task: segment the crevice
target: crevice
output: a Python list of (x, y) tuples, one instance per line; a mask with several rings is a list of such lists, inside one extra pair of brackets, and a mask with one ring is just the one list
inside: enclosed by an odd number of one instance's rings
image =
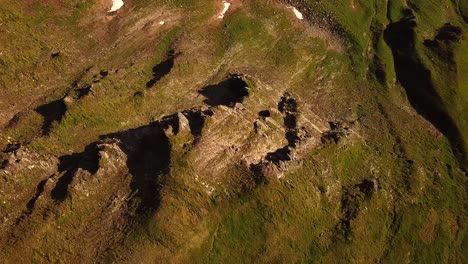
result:
[(389, 234), (387, 240), (387, 245), (384, 251), (383, 256), (381, 259), (384, 260), (388, 258), (388, 256), (394, 247), (395, 241), (395, 239), (401, 227), (402, 217), (398, 212), (398, 211), (395, 205), (393, 207), (391, 217), (392, 215), (392, 220), (389, 226), (389, 230), (388, 232)]
[(383, 117), (387, 124), (388, 129), (390, 135), (394, 138), (395, 142), (393, 147), (393, 151), (397, 156), (401, 165), (400, 174), (402, 177), (404, 188), (397, 188), (397, 194), (401, 195), (401, 193), (406, 191), (410, 191), (411, 187), (410, 182), (415, 173), (415, 169), (414, 162), (410, 160), (409, 161), (408, 152), (401, 137), (398, 132), (395, 128), (394, 123), (380, 102), (377, 106), (380, 113)]
[(278, 110), (282, 113), (285, 130), (286, 130), (285, 137), (288, 143), (287, 147), (295, 148), (297, 143), (300, 139), (298, 135), (297, 122), (298, 107), (297, 102), (289, 93), (285, 93), (278, 104)]
[(371, 42), (370, 44), (372, 47), (372, 59), (370, 63), (370, 67), (369, 68), (371, 73), (373, 73), (377, 81), (381, 84), (385, 86), (387, 84), (388, 78), (386, 70), (386, 66), (377, 52), (379, 48), (379, 41), (383, 38), (384, 26), (379, 22), (374, 17), (369, 30), (371, 34), (370, 38)]

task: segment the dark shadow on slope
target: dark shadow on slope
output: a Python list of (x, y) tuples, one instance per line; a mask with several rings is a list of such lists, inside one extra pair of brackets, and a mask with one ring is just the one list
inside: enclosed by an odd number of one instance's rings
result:
[(47, 183), (54, 175), (52, 175), (45, 179), (43, 180), (37, 185), (36, 190), (33, 196), (28, 202), (26, 205), (26, 209), (20, 216), (16, 218), (15, 223), (15, 225), (18, 225), (33, 213), (36, 203), (40, 196), (44, 193), (45, 187)]
[(462, 34), (462, 29), (459, 27), (449, 24), (451, 23), (445, 23), (438, 31), (438, 33), (435, 38), (436, 40), (443, 41), (448, 43), (453, 42), (457, 42), (461, 40)]
[[(139, 214), (152, 212), (158, 208), (160, 199), (159, 193), (162, 176), (169, 173), (170, 158), (171, 148), (169, 140), (165, 133), (165, 129), (171, 127), (174, 134), (178, 132), (178, 128), (174, 125), (179, 123), (174, 119), (178, 115), (172, 115), (164, 118), (160, 121), (134, 129), (102, 136), (100, 138), (103, 142), (107, 139), (118, 139), (120, 148), (127, 156), (127, 166), (130, 174), (132, 175), (131, 186), (132, 191), (138, 199), (133, 201)], [(60, 157), (59, 171), (63, 174), (51, 192), (52, 198), (57, 202), (63, 202), (67, 197), (69, 185), (71, 184), (76, 173), (80, 168), (94, 174), (98, 171), (99, 165), (99, 150), (98, 143), (92, 143), (86, 147), (84, 152), (64, 156)], [(32, 206), (35, 201), (31, 202)]]
[(77, 89), (76, 90), (76, 96), (78, 100), (83, 98), (83, 97), (87, 96), (91, 93), (93, 86), (92, 84), (87, 84), (81, 88)]
[(59, 162), (58, 168), (59, 172), (64, 174), (58, 180), (56, 185), (51, 192), (51, 196), (56, 202), (60, 202), (64, 201), (67, 196), (68, 188), (72, 181), (75, 174), (79, 168), (87, 171), (92, 174), (96, 173), (98, 169), (99, 161), (98, 153), (99, 151), (97, 145), (94, 143), (85, 148), (84, 152), (80, 153), (76, 153), (69, 155), (63, 156), (59, 158), (60, 164)]
[(137, 211), (138, 213), (152, 211), (158, 208), (160, 199), (159, 193), (161, 180), (160, 176), (169, 173), (170, 157), (170, 144), (169, 140), (162, 129), (156, 127), (153, 132), (148, 135), (145, 135), (141, 140), (137, 148), (137, 152), (130, 156), (127, 164), (133, 177), (131, 187), (134, 190), (138, 190), (138, 197), (142, 200)]
[(249, 96), (248, 84), (244, 80), (242, 75), (230, 75), (227, 79), (215, 85), (209, 85), (198, 91), (202, 95), (206, 98), (205, 103), (211, 106), (215, 106), (224, 105), (230, 107), (234, 107), (236, 103), (242, 103), (245, 97)]
[(271, 112), (268, 110), (263, 110), (258, 113), (259, 117), (263, 118), (261, 119), (267, 119), (265, 118), (271, 117)]
[(407, 17), (398, 22), (393, 23), (388, 26), (384, 33), (385, 40), (392, 50), (394, 58), (397, 78), (401, 84), (405, 89), (411, 104), (420, 114), (428, 120), (444, 134), (449, 140), (455, 154), (459, 159), (462, 166), (466, 166), (466, 153), (464, 142), (460, 132), (457, 126), (447, 111), (443, 101), (438, 94), (431, 79), (431, 73), (421, 61), (416, 51), (415, 44), (416, 40), (415, 31), (416, 23), (412, 14), (408, 14)]
[(462, 31), (460, 27), (454, 26), (449, 23), (446, 23), (439, 29), (437, 34), (433, 40), (427, 39), (424, 41), (424, 45), (428, 47), (438, 55), (440, 59), (448, 63), (450, 67), (453, 71), (456, 71), (456, 63), (454, 53), (454, 44), (458, 44), (462, 38)]
[(288, 142), (288, 146), (294, 148), (300, 139), (298, 135), (297, 124), (297, 118), (298, 108), (297, 101), (289, 93), (285, 93), (278, 104), (278, 109), (283, 115), (283, 120), (286, 131), (285, 137)]
[(120, 148), (128, 155), (127, 164), (130, 174), (132, 175), (131, 188), (138, 198), (137, 205), (137, 213), (142, 214), (148, 214), (154, 211), (159, 207), (160, 199), (160, 189), (161, 183), (165, 179), (161, 176), (169, 174), (170, 170), (171, 146), (169, 139), (166, 135), (164, 129), (165, 124), (161, 122), (155, 122), (155, 123), (145, 126), (123, 132), (103, 136), (100, 138), (115, 138), (120, 140)]
[(179, 125), (179, 121), (180, 123), (179, 117), (177, 113), (175, 114), (169, 115), (162, 118), (158, 121), (159, 124), (162, 129), (167, 130), (171, 130), (173, 134), (178, 134), (180, 129)]
[(339, 122), (329, 122), (330, 128), (330, 130), (323, 133), (322, 132), (321, 141), (323, 144), (332, 143), (338, 144), (344, 136), (345, 136), (349, 133), (349, 129), (346, 125), (341, 122), (337, 121)]
[(7, 144), (6, 148), (1, 152), (6, 153), (10, 153), (18, 150), (19, 148), (20, 150), (21, 144), (17, 143), (10, 143), (8, 144)]
[(278, 104), (278, 109), (283, 116), (283, 120), (286, 133), (284, 134), (287, 141), (287, 145), (272, 152), (267, 153), (261, 161), (255, 164), (250, 164), (249, 170), (254, 174), (256, 183), (258, 184), (265, 180), (265, 175), (264, 171), (268, 166), (272, 164), (281, 169), (282, 164), (293, 160), (293, 152), (301, 139), (298, 134), (297, 122), (298, 106), (297, 101), (290, 93), (285, 93), (281, 98)]
[(9, 162), (6, 158), (5, 160), (3, 160), (0, 164), (0, 169), (4, 169), (8, 166)]
[(47, 183), (54, 175), (52, 175), (49, 177), (41, 181), (36, 188), (35, 194), (34, 195), (28, 202), (26, 206), (27, 208), (26, 213), (25, 211), (24, 216), (29, 215), (31, 215), (33, 211), (37, 201), (42, 194), (43, 194), (45, 187)]
[(51, 127), (54, 121), (55, 122), (60, 122), (63, 118), (67, 110), (67, 108), (65, 102), (61, 99), (60, 99), (38, 107), (34, 110), (38, 113), (43, 116), (44, 120), (43, 119), (42, 131), (44, 135), (48, 135), (50, 132)]
[(175, 58), (179, 55), (177, 53), (176, 55), (174, 50), (170, 50), (165, 60), (153, 67), (152, 72), (153, 70), (153, 76), (151, 80), (147, 82), (146, 86), (147, 88), (151, 88), (153, 86), (160, 80), (165, 76), (170, 73), (174, 65)]
[(374, 192), (375, 185), (373, 181), (366, 179), (360, 183), (350, 187), (344, 188), (343, 191), (341, 201), (341, 207), (342, 215), (339, 223), (338, 228), (341, 232), (346, 240), (350, 239), (351, 231), (351, 223), (358, 215), (361, 209), (363, 202), (370, 199)]
[(291, 153), (291, 149), (289, 146), (285, 146), (285, 147), (276, 150), (276, 151), (268, 153), (267, 154), (265, 158), (265, 160), (273, 163), (278, 166), (280, 165), (280, 162), (292, 161)]
[(204, 126), (205, 122), (205, 117), (201, 110), (191, 109), (193, 110), (188, 110), (183, 112), (183, 114), (187, 119), (189, 121), (189, 125), (190, 129), (192, 135), (196, 138), (200, 137), (202, 134), (202, 130)]
[(199, 109), (190, 109), (182, 112), (186, 119), (188, 120), (191, 134), (194, 136), (194, 144), (198, 143), (202, 135), (202, 131), (204, 127), (205, 123), (205, 119), (210, 116), (213, 116), (214, 112), (210, 109), (205, 110)]

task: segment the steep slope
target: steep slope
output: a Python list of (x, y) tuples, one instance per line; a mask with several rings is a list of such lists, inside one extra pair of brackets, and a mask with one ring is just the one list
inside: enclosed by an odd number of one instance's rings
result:
[(164, 1), (128, 0), (114, 11), (112, 1), (27, 1), (15, 3), (0, 0), (0, 122), (2, 126), (0, 137), (0, 258), (7, 263), (27, 262), (220, 263), (323, 262), (464, 263), (466, 247), (466, 183), (468, 123), (468, 71), (467, 10), (463, 1), (408, 0), (290, 1), (233, 0), (229, 1), (168, 0)]

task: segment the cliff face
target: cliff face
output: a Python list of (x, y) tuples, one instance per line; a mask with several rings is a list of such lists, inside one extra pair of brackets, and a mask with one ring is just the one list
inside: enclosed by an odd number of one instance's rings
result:
[(466, 223), (465, 212), (468, 123), (468, 53), (466, 7), (463, 1), (313, 1), (226, 1), (164, 1), (126, 0), (120, 9), (109, 12), (113, 1), (29, 1), (15, 3), (0, 0), (0, 149), (0, 258), (9, 264), (24, 260), (35, 262), (183, 262), (267, 262), (411, 262), (464, 263)]

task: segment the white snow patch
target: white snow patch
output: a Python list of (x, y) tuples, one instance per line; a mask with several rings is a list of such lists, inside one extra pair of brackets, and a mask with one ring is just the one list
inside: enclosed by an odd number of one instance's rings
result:
[(231, 3), (224, 1), (223, 0), (224, 7), (222, 11), (218, 16), (219, 20), (220, 19), (224, 18), (224, 16), (229, 9), (231, 5)]
[(118, 10), (124, 6), (124, 4), (123, 0), (112, 0), (113, 4), (112, 8), (107, 12), (113, 12)]
[(304, 18), (303, 14), (296, 8), (291, 6), (288, 6), (288, 8), (292, 9), (295, 15), (299, 20), (303, 20)]

